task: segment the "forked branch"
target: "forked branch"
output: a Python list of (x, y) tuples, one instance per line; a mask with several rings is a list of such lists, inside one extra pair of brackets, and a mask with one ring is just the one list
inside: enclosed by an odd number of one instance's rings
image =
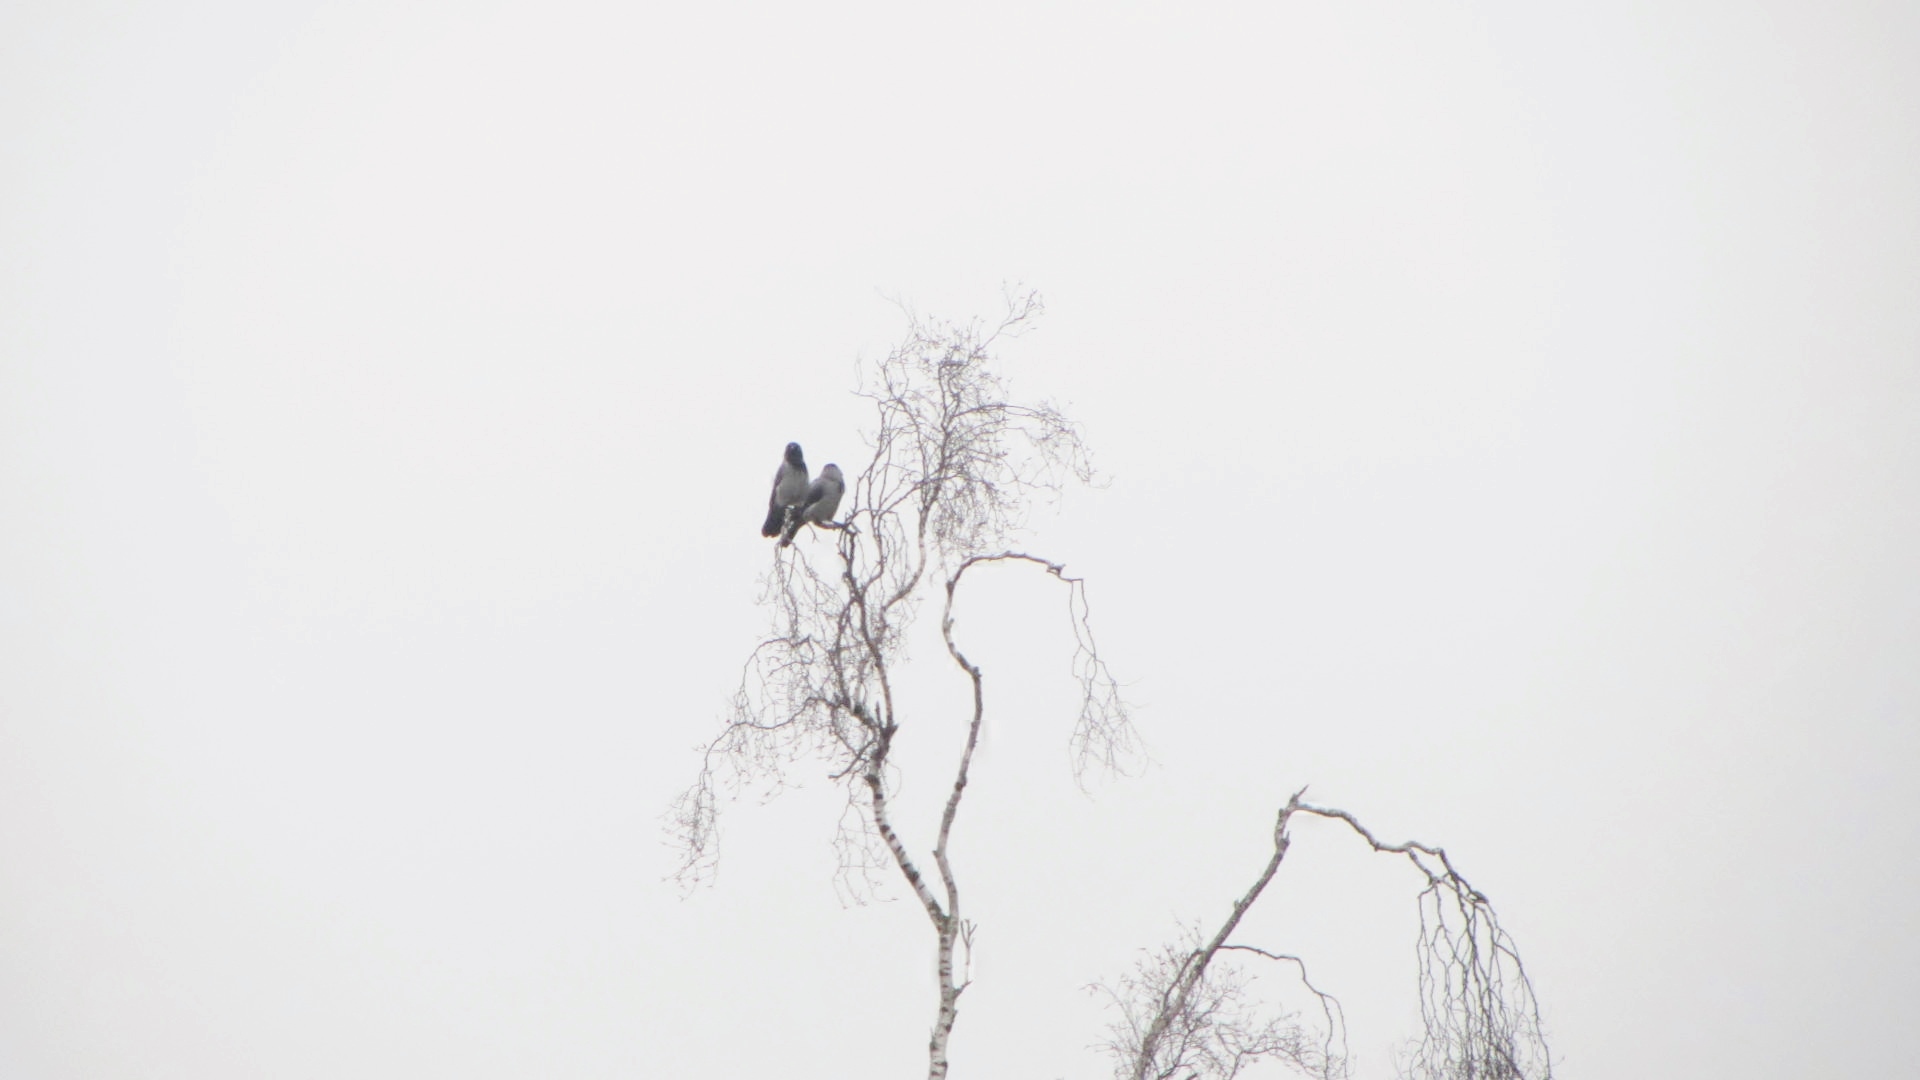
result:
[(1532, 986), (1511, 939), (1500, 926), (1488, 899), (1459, 874), (1442, 848), (1413, 841), (1396, 844), (1381, 841), (1348, 811), (1302, 803), (1303, 788), (1280, 809), (1273, 832), (1274, 851), (1254, 882), (1210, 938), (1185, 951), (1167, 950), (1159, 964), (1147, 964), (1110, 994), (1120, 1012), (1107, 1047), (1116, 1059), (1116, 1076), (1137, 1080), (1222, 1078), (1232, 1076), (1248, 1059), (1232, 1049), (1248, 1045), (1250, 1030), (1271, 1034), (1294, 1020), (1286, 1016), (1257, 1020), (1249, 1012), (1220, 1009), (1223, 993), (1236, 996), (1244, 984), (1214, 971), (1220, 952), (1239, 951), (1296, 964), (1303, 984), (1319, 999), (1327, 1026), (1318, 1054), (1297, 1052), (1305, 1040), (1265, 1039), (1266, 1056), (1282, 1059), (1300, 1072), (1330, 1080), (1346, 1075), (1345, 1026), (1337, 1001), (1307, 980), (1304, 964), (1297, 957), (1227, 940), (1276, 875), (1291, 844), (1289, 825), (1296, 814), (1342, 821), (1376, 851), (1404, 856), (1427, 881), (1418, 898), (1420, 921), (1417, 944), (1423, 1031), (1411, 1059), (1410, 1075), (1418, 1080), (1548, 1080), (1553, 1075)]

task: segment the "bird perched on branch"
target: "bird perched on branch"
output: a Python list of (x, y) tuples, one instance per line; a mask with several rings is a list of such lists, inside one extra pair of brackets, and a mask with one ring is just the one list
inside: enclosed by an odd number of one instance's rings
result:
[(788, 546), (803, 524), (827, 525), (831, 523), (844, 494), (845, 486), (843, 475), (836, 464), (829, 463), (823, 467), (820, 476), (813, 481), (782, 537), (780, 547)]
[(787, 524), (787, 515), (790, 510), (797, 510), (809, 493), (808, 471), (800, 445), (791, 441), (786, 447), (783, 460), (774, 477), (767, 516), (761, 534), (766, 537), (781, 535)]

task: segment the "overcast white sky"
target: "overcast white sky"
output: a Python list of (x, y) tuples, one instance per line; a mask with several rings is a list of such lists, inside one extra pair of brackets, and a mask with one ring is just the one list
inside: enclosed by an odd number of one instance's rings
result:
[[(1920, 1039), (1920, 76), (1920, 9), (1911, 4), (1286, 5), (771, 6), (667, 13), (636, 4), (13, 3), (0, 9), (0, 1074), (9, 1077), (896, 1077), (921, 1071), (934, 1000), (929, 930), (910, 898), (846, 908), (833, 890), (834, 789), (804, 766), (800, 790), (731, 807), (719, 883), (682, 900), (659, 829), (765, 620), (753, 602), (771, 555), (755, 530), (780, 446), (797, 438), (815, 465), (861, 458), (854, 371), (903, 330), (891, 297), (948, 317), (993, 311), (1006, 281), (1040, 288), (1050, 312), (1005, 358), (1019, 391), (1056, 397), (1079, 419), (1109, 482), (1036, 517), (1031, 545), (1088, 577), (1098, 630), (1154, 754), (1153, 768), (1079, 794), (1066, 771), (1070, 638), (1045, 580), (1009, 571), (961, 602), (959, 633), (987, 668), (992, 715), (955, 849), (981, 948), (954, 1042), (955, 1077), (1098, 1077), (1099, 1001), (1082, 990), (1195, 919), (1217, 920), (1261, 865), (1274, 808), (1302, 784), (1389, 835), (1443, 843), (1503, 913), (1531, 966), (1564, 1077), (1901, 1075)], [(1388, 1076), (1412, 1009), (1412, 880), (1331, 831), (1307, 827), (1245, 939), (1306, 955), (1347, 1006), (1363, 1077)], [(959, 714), (929, 673), (901, 753), (940, 761)], [(904, 773), (908, 840), (926, 843), (939, 776)]]

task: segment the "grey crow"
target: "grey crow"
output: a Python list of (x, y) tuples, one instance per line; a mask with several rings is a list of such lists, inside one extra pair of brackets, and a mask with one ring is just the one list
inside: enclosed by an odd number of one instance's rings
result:
[(781, 534), (786, 523), (787, 511), (798, 508), (808, 494), (808, 472), (799, 443), (790, 442), (786, 447), (783, 460), (774, 477), (767, 516), (762, 529), (762, 536), (771, 537)]
[(830, 463), (823, 467), (820, 476), (813, 481), (799, 506), (791, 524), (783, 536), (781, 546), (789, 545), (798, 530), (805, 523), (826, 524), (831, 522), (845, 491), (844, 477), (836, 464)]

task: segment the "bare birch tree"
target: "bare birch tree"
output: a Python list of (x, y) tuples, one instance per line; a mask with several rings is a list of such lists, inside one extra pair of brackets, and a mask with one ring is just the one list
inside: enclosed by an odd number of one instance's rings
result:
[[(699, 778), (677, 801), (672, 821), (682, 854), (682, 880), (699, 882), (714, 866), (718, 806), (722, 798), (746, 785), (780, 785), (794, 763), (824, 761), (848, 800), (837, 837), (846, 884), (861, 891), (889, 865), (902, 876), (931, 920), (940, 987), (929, 1047), (929, 1078), (940, 1080), (948, 1071), (948, 1045), (965, 988), (974, 925), (964, 916), (960, 880), (948, 852), (985, 716), (984, 675), (954, 638), (954, 599), (969, 571), (993, 563), (1036, 567), (1064, 586), (1076, 647), (1071, 667), (1083, 694), (1069, 742), (1076, 771), (1117, 765), (1137, 749), (1116, 685), (1094, 646), (1083, 583), (1057, 562), (1005, 547), (1033, 497), (1091, 477), (1088, 457), (1074, 424), (1048, 402), (1015, 402), (991, 363), (996, 344), (1028, 327), (1042, 309), (1036, 294), (1010, 295), (1006, 315), (992, 327), (914, 319), (907, 339), (880, 362), (859, 393), (875, 405), (871, 458), (851, 484), (831, 557), (817, 562), (804, 544), (776, 550), (764, 599), (774, 615), (772, 633), (751, 652), (726, 726), (705, 749)], [(965, 678), (972, 708), (930, 852), (911, 851), (894, 827), (894, 739), (914, 718), (901, 711), (895, 691), (907, 630), (929, 596), (940, 604), (940, 629), (946, 656)]]
[[(950, 849), (985, 717), (985, 678), (954, 634), (954, 600), (968, 574), (990, 563), (1039, 569), (1063, 586), (1076, 645), (1071, 667), (1082, 694), (1068, 740), (1075, 773), (1122, 767), (1139, 749), (1116, 685), (1094, 645), (1084, 585), (1055, 561), (1006, 547), (1031, 499), (1092, 475), (1074, 424), (1050, 404), (1016, 402), (992, 365), (995, 345), (1029, 326), (1042, 309), (1036, 295), (1010, 295), (1006, 315), (993, 326), (913, 320), (908, 338), (878, 363), (858, 392), (873, 403), (872, 455), (848, 489), (829, 556), (815, 556), (812, 544), (776, 547), (763, 598), (771, 613), (772, 632), (751, 651), (726, 724), (703, 751), (700, 773), (670, 815), (686, 884), (702, 882), (716, 865), (718, 807), (743, 787), (779, 788), (799, 763), (824, 763), (846, 800), (835, 835), (843, 887), (862, 897), (885, 875), (900, 874), (930, 919), (939, 985), (927, 1059), (931, 1080), (945, 1078), (974, 935)], [(1459, 874), (1443, 849), (1415, 842), (1383, 844), (1349, 812), (1304, 803), (1302, 790), (1278, 812), (1269, 861), (1217, 930), (1154, 951), (1105, 991), (1117, 1015), (1104, 1045), (1121, 1080), (1230, 1080), (1258, 1063), (1275, 1062), (1321, 1080), (1344, 1080), (1350, 1074), (1344, 1017), (1337, 1000), (1309, 981), (1303, 959), (1232, 939), (1243, 918), (1277, 876), (1291, 843), (1290, 823), (1302, 815), (1342, 823), (1378, 852), (1404, 857), (1421, 876), (1417, 952), (1423, 1035), (1404, 1065), (1412, 1080), (1550, 1080), (1551, 1070), (1530, 980), (1488, 900)], [(970, 707), (929, 851), (911, 850), (895, 827), (895, 738), (918, 719), (903, 712), (897, 692), (908, 630), (929, 598), (939, 603), (942, 652), (959, 672)], [(1281, 964), (1317, 1001), (1319, 1021), (1263, 1009), (1249, 992), (1252, 963)]]
[[(1118, 1016), (1103, 1047), (1115, 1061), (1115, 1080), (1227, 1080), (1258, 1060), (1277, 1060), (1320, 1080), (1340, 1080), (1348, 1075), (1344, 1018), (1336, 1001), (1309, 982), (1302, 959), (1230, 941), (1245, 915), (1273, 881), (1291, 845), (1290, 823), (1298, 815), (1341, 822), (1377, 852), (1404, 857), (1425, 881), (1418, 895), (1419, 923), (1416, 950), (1423, 1032), (1402, 1073), (1412, 1080), (1551, 1080), (1552, 1069), (1533, 989), (1513, 941), (1501, 927), (1489, 900), (1460, 875), (1444, 849), (1416, 842), (1382, 843), (1350, 812), (1303, 803), (1304, 788), (1281, 808), (1273, 830), (1273, 852), (1259, 875), (1211, 937), (1160, 949), (1107, 991)], [(1265, 1016), (1244, 1001), (1244, 974), (1220, 968), (1222, 952), (1290, 964), (1322, 1005), (1326, 1026), (1318, 1041), (1295, 1016)]]

